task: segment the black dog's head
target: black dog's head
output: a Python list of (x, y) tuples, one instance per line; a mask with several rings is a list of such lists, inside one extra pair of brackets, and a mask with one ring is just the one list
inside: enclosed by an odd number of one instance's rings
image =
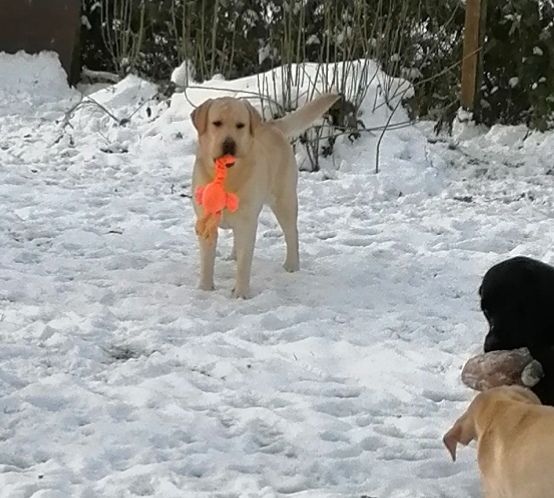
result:
[(489, 281), (485, 279), (479, 290), (481, 301), (481, 308), (490, 328), (485, 339), (484, 352), (516, 349), (527, 346), (528, 334), (523, 332), (528, 328), (530, 318), (529, 313), (529, 304), (524, 297), (510, 290), (488, 285)]
[(479, 293), (481, 300), (481, 308), (489, 324), (489, 331), (485, 339), (484, 348), (485, 352), (500, 350), (508, 350), (526, 347), (533, 349), (554, 344), (554, 278), (554, 268), (530, 258), (516, 257), (505, 261), (494, 266), (485, 274)]

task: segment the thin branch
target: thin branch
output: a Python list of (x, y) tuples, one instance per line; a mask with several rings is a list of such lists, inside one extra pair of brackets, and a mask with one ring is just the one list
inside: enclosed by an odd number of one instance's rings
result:
[(387, 130), (391, 120), (398, 108), (402, 102), (402, 99), (398, 99), (398, 101), (394, 109), (391, 113), (379, 137), (376, 148), (376, 158), (375, 173), (378, 174), (379, 172), (379, 167), (380, 149), (381, 143), (385, 133)]
[(105, 71), (97, 71), (89, 69), (84, 65), (81, 72), (81, 78), (99, 79), (111, 82), (112, 83), (116, 83), (120, 81), (120, 76), (117, 74)]

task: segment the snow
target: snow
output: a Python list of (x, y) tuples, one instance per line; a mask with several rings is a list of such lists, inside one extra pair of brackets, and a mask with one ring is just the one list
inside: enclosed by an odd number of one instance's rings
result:
[(192, 82), (192, 77), (194, 77), (194, 66), (187, 60), (185, 60), (176, 68), (172, 72), (170, 80), (177, 86), (185, 87)]
[[(345, 136), (318, 174), (301, 173), (299, 184), (302, 271), (290, 275), (281, 269), (285, 244), (274, 218), (265, 210), (261, 215), (252, 279), (254, 298), (246, 301), (230, 299), (235, 264), (226, 259), (232, 245), (228, 235), (223, 236), (216, 268), (216, 292), (196, 290), (198, 260), (189, 187), (196, 138), (189, 117), (192, 107), (180, 93), (168, 105), (158, 99), (155, 86), (131, 76), (114, 86), (92, 93), (70, 116), (66, 114), (82, 97), (66, 85), (58, 60), (52, 55), (0, 55), (0, 341), (0, 496), (41, 498), (154, 496), (297, 497), (460, 498), (480, 496), (474, 448), (462, 449), (458, 462), (452, 463), (440, 439), (474, 394), (459, 381), (463, 362), (480, 350), (486, 327), (478, 306), (477, 289), (485, 269), (504, 258), (521, 253), (554, 263), (553, 170), (554, 134), (531, 133), (523, 127), (472, 128), (469, 122), (456, 123), (453, 137), (434, 137), (431, 122), (387, 131), (381, 146), (379, 175), (373, 174), (378, 133), (368, 133), (352, 144)], [(230, 88), (235, 95), (256, 89), (257, 77), (228, 82), (217, 79), (187, 93), (193, 104), (224, 93), (212, 88)], [(383, 125), (388, 115), (384, 105), (372, 113), (378, 90), (374, 83), (364, 103), (362, 119), (368, 127)], [(406, 121), (402, 109), (392, 122)]]

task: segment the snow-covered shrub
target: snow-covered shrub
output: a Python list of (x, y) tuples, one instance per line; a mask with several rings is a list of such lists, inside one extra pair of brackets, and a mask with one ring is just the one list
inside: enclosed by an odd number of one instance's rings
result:
[(446, 0), (442, 2), (420, 2), (416, 1), (410, 2), (410, 13), (415, 21), (402, 34), (406, 41), (403, 46), (403, 58), (404, 64), (396, 68), (394, 75), (406, 78), (414, 85), (414, 94), (406, 103), (412, 117), (423, 117), (437, 121), (440, 129), (443, 124), (449, 127), (459, 105), (460, 75), (460, 62), (462, 58), (463, 32), (465, 5), (461, 0)]
[(481, 92), (481, 101), (476, 113), (477, 119), (489, 125), (496, 123), (511, 124), (524, 122), (534, 128), (542, 130), (554, 126), (554, 2), (550, 0), (490, 0), (488, 5), (487, 20), (487, 35), (484, 54), (484, 71)]
[[(87, 67), (125, 73), (131, 71), (158, 80), (168, 80), (174, 68), (184, 61), (189, 61), (196, 79), (200, 81), (219, 75), (229, 79), (262, 72), (275, 67), (283, 67), (279, 112), (296, 107), (302, 75), (291, 73), (292, 64), (305, 61), (322, 63), (369, 58), (378, 61), (390, 80), (381, 82), (385, 94), (395, 95), (395, 89), (388, 87), (396, 76), (412, 81), (414, 91), (407, 103), (412, 117), (427, 117), (449, 125), (458, 108), (465, 8), (465, 0), (445, 0), (438, 2), (423, 0), (223, 0), (84, 0), (83, 59)], [(488, 124), (525, 122), (539, 130), (550, 126), (554, 105), (554, 0), (488, 0), (487, 26), (481, 99), (474, 115), (477, 120)], [(348, 101), (356, 108), (364, 93), (363, 78), (358, 86), (346, 88), (347, 77), (339, 76), (334, 87), (346, 95)], [(118, 12), (116, 5), (129, 6)]]

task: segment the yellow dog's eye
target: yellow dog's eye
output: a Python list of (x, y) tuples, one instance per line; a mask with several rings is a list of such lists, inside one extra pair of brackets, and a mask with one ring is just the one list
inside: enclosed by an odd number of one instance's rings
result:
[(236, 126), (237, 129), (240, 129), (244, 128), (245, 124), (243, 123), (237, 123)]
[(222, 121), (218, 120), (219, 121), (214, 121), (212, 124), (216, 127), (221, 127), (222, 125)]

